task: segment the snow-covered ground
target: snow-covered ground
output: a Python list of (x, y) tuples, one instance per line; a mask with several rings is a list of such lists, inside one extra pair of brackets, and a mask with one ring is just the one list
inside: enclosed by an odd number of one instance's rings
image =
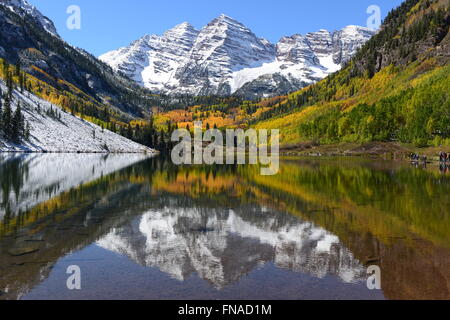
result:
[[(22, 93), (15, 91), (14, 93), (12, 109), (15, 110), (17, 106), (17, 102), (20, 101), (25, 120), (30, 124), (30, 140), (18, 145), (7, 141), (0, 136), (0, 152), (62, 152), (73, 153), (77, 152), (90, 153), (95, 153), (99, 152), (104, 153), (156, 153), (156, 151), (132, 141), (126, 138), (107, 130), (103, 130), (98, 126), (82, 119), (65, 112), (60, 108), (30, 93), (26, 92)], [(61, 119), (55, 119), (45, 114), (51, 107), (56, 110), (61, 114)], [(7, 90), (4, 82), (0, 81), (1, 91), (6, 92)], [(39, 104), (40, 112), (37, 109)]]

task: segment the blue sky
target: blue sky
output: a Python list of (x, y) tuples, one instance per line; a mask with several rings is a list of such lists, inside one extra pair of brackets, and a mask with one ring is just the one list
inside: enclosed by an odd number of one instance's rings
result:
[[(259, 36), (267, 39), (275, 43), (283, 36), (298, 33), (303, 34), (321, 29), (336, 30), (351, 24), (366, 26), (368, 17), (366, 10), (371, 5), (378, 5), (381, 9), (382, 19), (392, 9), (398, 6), (403, 0), (269, 0), (155, 0), (27, 0), (33, 4), (45, 15), (54, 21), (59, 33), (65, 40), (73, 45), (83, 48), (97, 56), (111, 50), (124, 46), (146, 34), (161, 34), (166, 30), (180, 23), (187, 21), (193, 24), (196, 28), (200, 28), (222, 13), (230, 16), (243, 23)], [(70, 5), (78, 5), (81, 10), (81, 30), (70, 30), (65, 26), (69, 15), (65, 12)]]

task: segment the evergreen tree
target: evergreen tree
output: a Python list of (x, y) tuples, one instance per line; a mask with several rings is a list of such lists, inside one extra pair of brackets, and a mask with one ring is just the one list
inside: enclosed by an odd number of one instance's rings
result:
[(21, 72), (21, 69), (20, 62), (17, 62), (15, 66), (15, 74), (13, 74), (17, 77), (19, 77)]
[(9, 100), (11, 101), (12, 99), (13, 89), (14, 91), (14, 86), (13, 77), (11, 72), (8, 72), (6, 78), (6, 83), (8, 92), (7, 95)]
[(2, 118), (2, 122), (3, 126), (2, 127), (3, 131), (3, 135), (8, 139), (10, 139), (12, 130), (11, 128), (12, 122), (12, 112), (10, 104), (10, 99), (9, 101), (8, 96), (5, 101), (4, 112), (3, 110)]
[(27, 120), (26, 125), (25, 131), (24, 135), (26, 140), (29, 140), (30, 138), (30, 130), (31, 130), (29, 122)]
[(12, 118), (11, 133), (11, 137), (10, 135), (11, 140), (15, 141), (16, 142), (20, 142), (24, 132), (24, 121), (23, 116), (21, 110), (21, 106), (19, 102)]
[(9, 65), (6, 60), (3, 60), (2, 71), (3, 69), (3, 78), (6, 79), (7, 79), (9, 71)]
[(3, 109), (3, 105), (2, 107), (3, 102), (2, 97), (3, 99), (3, 94), (1, 88), (0, 89), (0, 128), (3, 128), (2, 121)]
[(130, 124), (128, 124), (126, 135), (126, 136), (128, 139), (132, 139), (133, 137), (133, 130)]

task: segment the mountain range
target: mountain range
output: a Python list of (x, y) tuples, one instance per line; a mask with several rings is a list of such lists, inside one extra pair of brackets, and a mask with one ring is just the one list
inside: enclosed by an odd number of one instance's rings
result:
[[(360, 148), (355, 149), (355, 153), (364, 152), (379, 154), (382, 147), (375, 142), (389, 143), (397, 153), (407, 155), (410, 151), (424, 152), (423, 148), (429, 146), (439, 147), (450, 146), (450, 80), (450, 9), (448, 0), (407, 0), (387, 15), (378, 33), (369, 40), (354, 56), (344, 68), (313, 85), (281, 98), (271, 110), (256, 115), (257, 119), (252, 121), (257, 129), (280, 129), (282, 144), (302, 147), (302, 143), (314, 141), (321, 145), (345, 142), (359, 144)], [(413, 144), (417, 149), (404, 149), (404, 144)], [(252, 111), (268, 105), (261, 103), (254, 106)], [(351, 149), (343, 150), (344, 154), (352, 153)], [(389, 148), (381, 152), (391, 153)]]
[[(124, 133), (124, 129), (132, 119), (149, 115), (149, 99), (151, 93), (130, 80), (117, 74), (108, 66), (84, 50), (70, 45), (60, 37), (52, 21), (46, 17), (35, 7), (25, 0), (0, 0), (0, 151), (59, 152), (153, 152), (152, 150), (130, 140), (137, 140), (129, 129), (129, 135)], [(13, 121), (9, 115), (15, 113), (21, 105), (21, 120), (13, 122), (22, 130), (12, 132)], [(29, 134), (24, 138), (26, 130)], [(119, 120), (122, 125), (116, 125)]]
[(298, 34), (282, 38), (277, 44), (272, 44), (268, 40), (257, 37), (247, 26), (223, 14), (198, 31), (190, 24), (185, 22), (169, 30), (162, 35), (147, 35), (135, 41), (128, 46), (101, 55), (99, 59), (110, 65), (115, 70), (154, 92), (175, 95), (225, 95), (235, 94), (249, 98), (265, 97), (294, 91), (321, 80), (331, 73), (338, 71), (375, 32), (367, 28), (356, 26), (349, 26), (334, 32), (323, 30), (302, 35)]
[(142, 116), (144, 111), (146, 92), (132, 81), (113, 72), (109, 66), (103, 63), (83, 49), (77, 48), (64, 41), (58, 34), (53, 22), (42, 14), (38, 9), (24, 0), (0, 0), (0, 58), (13, 65), (19, 64), (24, 72), (44, 82), (67, 96), (73, 95), (77, 102), (71, 100), (71, 104), (92, 103), (101, 109), (106, 106), (119, 114), (123, 121), (131, 117)]

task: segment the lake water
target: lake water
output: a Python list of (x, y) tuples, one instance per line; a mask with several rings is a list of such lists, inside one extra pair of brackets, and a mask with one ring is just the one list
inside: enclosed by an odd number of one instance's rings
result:
[[(415, 167), (403, 162), (355, 159), (283, 159), (277, 176), (261, 176), (257, 166), (176, 166), (160, 158), (148, 158), (144, 155), (0, 154), (0, 299), (424, 299), (450, 299), (450, 173), (436, 165)], [(68, 290), (68, 266), (79, 266), (81, 273), (81, 290)], [(368, 266), (378, 266), (381, 271), (381, 290), (368, 290)]]

